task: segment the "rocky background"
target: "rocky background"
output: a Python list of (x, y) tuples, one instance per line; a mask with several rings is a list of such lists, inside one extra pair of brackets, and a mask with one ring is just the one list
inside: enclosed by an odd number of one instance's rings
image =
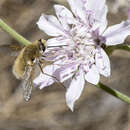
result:
[[(66, 105), (65, 100), (65, 89), (57, 84), (51, 86), (42, 90), (34, 87), (31, 101), (27, 102), (24, 101), (22, 93), (21, 81), (17, 80), (12, 73), (12, 66), (15, 59), (8, 50), (0, 52), (0, 130), (130, 130), (130, 111), (129, 105), (121, 101), (90, 84), (86, 82), (86, 86), (80, 99), (76, 102), (75, 107), (75, 111), (72, 113)], [(41, 14), (41, 13), (54, 14), (53, 5), (57, 3), (63, 4), (67, 6), (66, 0), (0, 0), (0, 16), (4, 21), (29, 40), (32, 41), (42, 38), (48, 38), (44, 33), (40, 31), (36, 25), (36, 22)], [(122, 51), (115, 51), (111, 57), (110, 56), (111, 62), (112, 74), (110, 78), (106, 78), (102, 77), (102, 82), (107, 85), (118, 90), (126, 95), (130, 96), (130, 53)], [(119, 23), (127, 18), (127, 11), (130, 6), (130, 0), (106, 0), (109, 7), (109, 12), (108, 17), (109, 21), (109, 25), (115, 24)], [(0, 45), (19, 43), (13, 39), (4, 31), (0, 30)], [(125, 42), (130, 43), (130, 37), (129, 36)]]

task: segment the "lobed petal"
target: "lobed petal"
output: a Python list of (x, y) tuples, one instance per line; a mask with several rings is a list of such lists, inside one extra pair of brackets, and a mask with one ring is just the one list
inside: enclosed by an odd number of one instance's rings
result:
[(102, 48), (98, 48), (100, 49), (97, 49), (97, 52), (95, 57), (96, 61), (96, 66), (100, 74), (104, 75), (106, 77), (110, 76), (110, 63), (109, 58), (106, 53)]
[(68, 24), (73, 24), (75, 20), (72, 13), (65, 7), (60, 5), (54, 5), (54, 6), (56, 13), (57, 16), (62, 25), (65, 30), (70, 30), (70, 28)]
[(51, 15), (48, 15), (42, 14), (40, 18), (37, 23), (37, 24), (39, 28), (40, 29), (46, 33), (48, 35), (52, 36), (56, 36), (65, 35), (64, 31), (62, 30), (61, 25), (55, 16)]
[(67, 0), (70, 6), (72, 11), (77, 18), (80, 18), (85, 24), (87, 22), (86, 19), (87, 21), (86, 16), (86, 11), (84, 5), (86, 2), (86, 0)]
[[(39, 76), (33, 80), (33, 83), (39, 86), (40, 90), (41, 89), (45, 87), (49, 86), (55, 82), (55, 79), (52, 77), (42, 73), (42, 71)], [(49, 75), (53, 75), (53, 74), (56, 70), (58, 67), (53, 65), (50, 65), (46, 66), (44, 69), (43, 67), (43, 72), (49, 74)]]
[(60, 37), (52, 38), (48, 39), (47, 41), (47, 45), (50, 46), (62, 46), (67, 45), (68, 41), (70, 41), (70, 39), (65, 38), (67, 37), (58, 36)]
[(68, 79), (72, 77), (74, 74), (77, 68), (77, 65), (74, 63), (70, 63), (72, 64), (67, 64), (60, 68), (55, 71), (56, 78), (57, 76), (58, 78), (61, 82), (63, 82)]
[(95, 84), (93, 85), (97, 85), (100, 79), (100, 75), (98, 70), (96, 66), (97, 65), (92, 65), (91, 69), (89, 69), (89, 70), (85, 75), (85, 80), (89, 82), (90, 83)]
[(126, 21), (124, 21), (119, 24), (114, 25), (109, 27), (108, 28), (104, 33), (103, 36), (107, 37), (106, 38), (106, 45), (115, 45), (123, 43), (127, 36), (130, 35), (130, 20)]
[(106, 0), (87, 0), (86, 4), (85, 5), (86, 10), (88, 10), (92, 11), (93, 17), (95, 21), (93, 25), (93, 29), (95, 29), (99, 28), (101, 34), (103, 32), (107, 25), (107, 15), (108, 9), (106, 5)]
[(69, 88), (67, 88), (66, 97), (66, 102), (69, 108), (73, 111), (74, 104), (75, 102), (80, 96), (83, 90), (85, 84), (84, 75), (83, 71), (79, 71), (81, 72), (78, 72), (72, 80), (70, 84)]

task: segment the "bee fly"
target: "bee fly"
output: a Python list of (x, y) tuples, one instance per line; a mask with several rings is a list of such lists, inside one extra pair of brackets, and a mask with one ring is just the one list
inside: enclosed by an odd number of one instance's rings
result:
[[(47, 65), (52, 63), (53, 62), (45, 61), (41, 61), (41, 57), (44, 52), (49, 46), (48, 47), (47, 46), (47, 44), (45, 40), (42, 39), (38, 40), (27, 46), (23, 47), (16, 59), (13, 66), (13, 73), (17, 79), (23, 80), (24, 99), (27, 101), (30, 99), (31, 95), (32, 88), (33, 84), (34, 65), (37, 64), (38, 64), (43, 74), (50, 76), (53, 78), (54, 78), (60, 83), (56, 78), (56, 77), (50, 75), (45, 73), (42, 71), (42, 67), (41, 64), (43, 63)], [(50, 46), (51, 47), (52, 47), (54, 46)]]

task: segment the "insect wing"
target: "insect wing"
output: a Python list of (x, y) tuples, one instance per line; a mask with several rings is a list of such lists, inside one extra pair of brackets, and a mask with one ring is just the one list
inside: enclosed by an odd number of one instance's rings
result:
[(24, 80), (23, 84), (24, 98), (26, 101), (29, 101), (31, 97), (32, 87), (32, 81), (30, 80)]
[(23, 47), (22, 46), (14, 45), (1, 45), (0, 48), (0, 54), (12, 56), (17, 56), (19, 52)]
[(32, 78), (34, 71), (34, 67), (32, 66), (26, 66), (25, 69), (25, 71), (23, 75), (23, 87), (24, 99), (27, 101), (29, 101), (31, 97), (31, 94), (33, 85)]

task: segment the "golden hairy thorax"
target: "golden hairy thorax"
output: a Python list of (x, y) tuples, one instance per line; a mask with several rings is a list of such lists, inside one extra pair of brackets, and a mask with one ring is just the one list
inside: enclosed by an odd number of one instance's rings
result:
[(39, 47), (40, 49), (40, 43), (37, 41), (35, 42), (30, 45), (26, 46), (21, 50), (14, 63), (13, 68), (13, 73), (16, 77), (18, 79), (23, 79), (23, 75), (25, 70), (25, 67), (29, 65), (29, 66), (33, 66), (34, 62), (35, 59), (40, 57), (40, 52)]

